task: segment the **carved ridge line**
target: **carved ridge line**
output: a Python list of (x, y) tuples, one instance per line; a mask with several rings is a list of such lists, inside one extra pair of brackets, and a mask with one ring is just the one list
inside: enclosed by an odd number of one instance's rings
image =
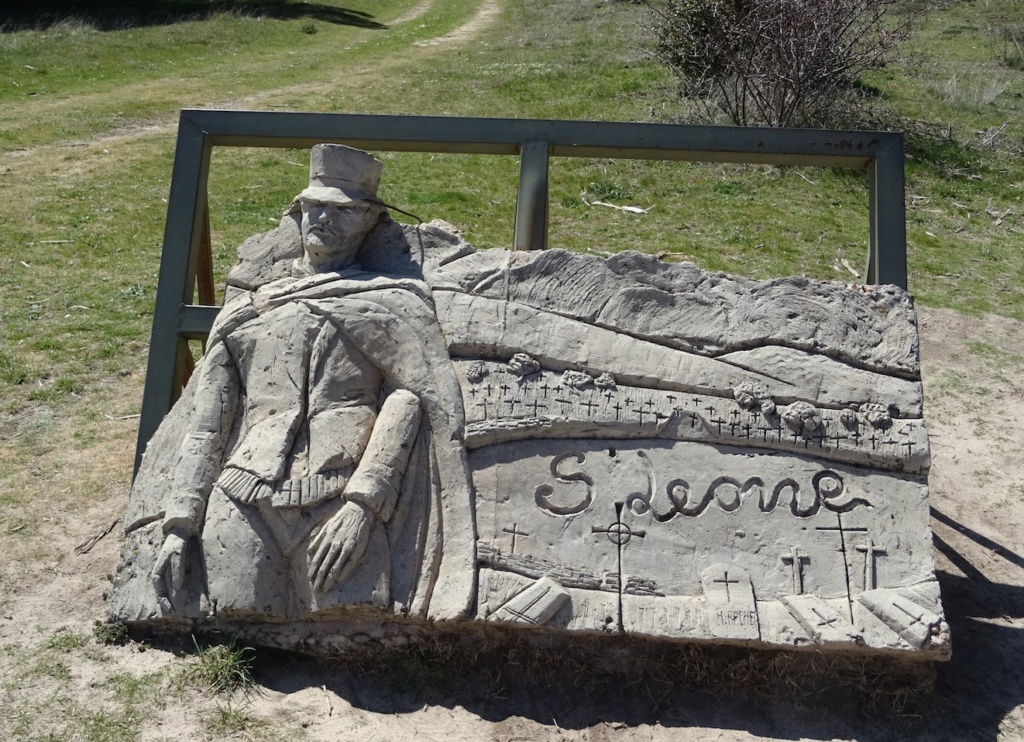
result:
[(524, 440), (545, 440), (566, 437), (592, 439), (611, 439), (634, 440), (640, 435), (649, 439), (687, 442), (761, 450), (778, 451), (806, 455), (830, 461), (912, 474), (925, 474), (929, 469), (929, 457), (917, 458), (891, 457), (870, 451), (815, 446), (809, 447), (786, 440), (758, 443), (753, 437), (749, 440), (741, 437), (715, 436), (709, 432), (707, 436), (687, 436), (684, 430), (675, 435), (652, 424), (626, 427), (612, 422), (608, 423), (559, 417), (551, 418), (504, 418), (468, 423), (465, 430), (465, 446), (470, 450), (508, 442)]
[[(605, 578), (578, 568), (567, 567), (558, 563), (526, 555), (506, 554), (496, 547), (486, 542), (477, 541), (477, 558), (479, 563), (500, 571), (509, 572), (533, 579), (539, 579), (546, 576), (563, 587), (602, 591), (616, 593), (620, 591), (616, 574), (611, 573)], [(627, 575), (623, 592), (629, 594), (663, 597), (663, 593), (659, 592), (655, 583), (650, 579)]]

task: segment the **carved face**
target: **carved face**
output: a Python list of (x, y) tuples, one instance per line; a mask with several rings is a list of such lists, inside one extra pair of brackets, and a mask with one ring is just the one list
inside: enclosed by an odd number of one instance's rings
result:
[(302, 220), (301, 227), (304, 247), (311, 262), (324, 265), (329, 264), (333, 268), (344, 267), (354, 262), (359, 249), (367, 235), (377, 222), (380, 210), (364, 201), (354, 201), (342, 204), (303, 200), (301, 204)]

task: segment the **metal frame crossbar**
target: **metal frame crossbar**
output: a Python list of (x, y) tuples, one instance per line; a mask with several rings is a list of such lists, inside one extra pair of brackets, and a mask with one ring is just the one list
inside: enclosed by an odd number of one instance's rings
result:
[(513, 245), (518, 250), (546, 248), (548, 213), (548, 165), (550, 157), (572, 157), (742, 163), (861, 168), (867, 170), (870, 228), (866, 283), (889, 283), (907, 288), (903, 138), (900, 133), (726, 127), (606, 122), (205, 110), (185, 108), (180, 115), (135, 464), (137, 469), (146, 445), (181, 390), (190, 369), (189, 339), (205, 339), (219, 308), (215, 304), (207, 196), (209, 167), (213, 147), (307, 148), (329, 141), (371, 150), (519, 156), (520, 168)]

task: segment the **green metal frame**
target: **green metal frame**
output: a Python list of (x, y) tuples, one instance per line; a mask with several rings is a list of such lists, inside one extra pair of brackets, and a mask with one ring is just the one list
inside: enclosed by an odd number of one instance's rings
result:
[[(187, 340), (205, 339), (219, 308), (214, 305), (209, 249), (208, 174), (213, 147), (308, 148), (325, 141), (373, 150), (520, 156), (521, 164), (513, 242), (515, 249), (545, 249), (547, 238), (549, 157), (575, 157), (745, 163), (864, 168), (869, 174), (870, 231), (866, 283), (889, 283), (907, 288), (903, 137), (900, 133), (722, 127), (604, 122), (204, 110), (188, 109), (181, 111), (135, 462), (136, 472), (146, 445), (180, 392), (191, 363)], [(198, 282), (199, 304), (192, 304)]]

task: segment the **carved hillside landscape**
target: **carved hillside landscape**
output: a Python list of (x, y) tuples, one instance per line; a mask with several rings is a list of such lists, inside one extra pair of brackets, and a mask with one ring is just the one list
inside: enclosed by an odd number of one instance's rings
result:
[(916, 321), (910, 297), (894, 287), (860, 287), (795, 278), (760, 282), (704, 272), (690, 264), (670, 265), (636, 252), (604, 260), (555, 250), (537, 255), (496, 251), (473, 253), (430, 272), (440, 321), (460, 379), (467, 421), (465, 438), (476, 495), (479, 618), (663, 637), (753, 641), (792, 646), (831, 644), (944, 652), (947, 640), (931, 558), (927, 500), (928, 440), (922, 416)]
[[(245, 242), (208, 350), (224, 358), (203, 364), (147, 449), (126, 520), (128, 533), (112, 604), (113, 618), (142, 626), (230, 628), (272, 645), (343, 648), (357, 632), (381, 639), (423, 630), (433, 621), (516, 627), (526, 631), (602, 633), (786, 648), (831, 648), (946, 658), (949, 640), (932, 561), (928, 498), (929, 442), (923, 418), (916, 318), (911, 297), (893, 286), (856, 286), (792, 278), (756, 282), (631, 252), (604, 259), (556, 250), (534, 253), (474, 249), (443, 221), (415, 227), (385, 221), (365, 240), (358, 264), (333, 272), (295, 277), (293, 267), (302, 254), (300, 218), (292, 214), (276, 230)], [(257, 424), (244, 422), (265, 399), (292, 400), (290, 450), (284, 475), (255, 460)], [(353, 374), (372, 379), (372, 414), (353, 415), (321, 398)], [(359, 428), (358, 455), (314, 454), (317, 422)], [(180, 502), (181, 483), (203, 468), (213, 490), (204, 506)], [(342, 522), (346, 508), (368, 511), (364, 550), (338, 546), (359, 528)], [(191, 524), (183, 534), (181, 585), (163, 567), (178, 523)], [(258, 381), (288, 394), (257, 389), (256, 363), (299, 369)], [(278, 340), (273, 353), (244, 333), (260, 325)], [(355, 364), (339, 365), (329, 348), (350, 347)], [(258, 423), (268, 431), (284, 419), (277, 409)], [(358, 486), (370, 473), (387, 486)], [(192, 449), (216, 447), (214, 458)]]

